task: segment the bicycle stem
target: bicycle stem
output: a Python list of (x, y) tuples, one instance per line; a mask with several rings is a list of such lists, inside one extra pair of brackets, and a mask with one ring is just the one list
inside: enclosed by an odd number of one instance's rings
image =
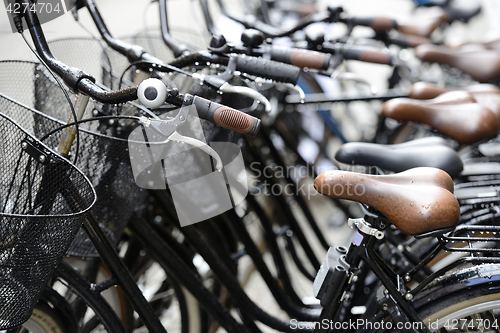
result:
[(50, 50), (41, 27), (41, 25), (35, 12), (35, 5), (26, 0), (18, 0), (22, 5), (24, 9), (24, 16), (37, 52), (46, 64), (61, 77), (67, 86), (76, 91), (78, 83), (81, 79), (85, 78), (93, 82), (96, 80), (89, 74), (83, 71), (73, 67), (69, 67), (54, 57)]
[(120, 91), (107, 91), (95, 84), (95, 78), (91, 75), (77, 68), (68, 66), (56, 58), (50, 50), (34, 8), (35, 5), (26, 0), (19, 0), (24, 7), (24, 16), (37, 52), (40, 57), (47, 66), (57, 74), (71, 90), (80, 92), (86, 94), (95, 99), (101, 102), (115, 104), (131, 101), (137, 99), (137, 90), (135, 87), (124, 89)]
[(163, 63), (161, 60), (148, 53), (141, 47), (137, 45), (133, 45), (125, 42), (119, 39), (113, 37), (109, 31), (101, 15), (93, 0), (82, 0), (90, 14), (98, 30), (102, 37), (109, 46), (113, 49), (121, 54), (126, 56), (130, 62), (146, 61), (156, 63)]
[(190, 53), (188, 46), (178, 41), (170, 35), (169, 30), (168, 20), (167, 7), (166, 0), (159, 0), (160, 18), (160, 23), (162, 38), (164, 42), (169, 48), (173, 53), (176, 58), (182, 55)]

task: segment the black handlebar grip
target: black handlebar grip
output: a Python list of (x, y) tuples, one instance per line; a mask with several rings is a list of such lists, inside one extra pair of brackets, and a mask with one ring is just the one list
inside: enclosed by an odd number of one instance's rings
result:
[(329, 68), (332, 57), (330, 54), (317, 52), (315, 51), (284, 47), (276, 46), (271, 46), (270, 51), (271, 59), (277, 61), (287, 63), (302, 68), (306, 67), (321, 70), (326, 70)]
[(238, 55), (236, 68), (238, 71), (284, 83), (290, 83), (295, 85), (297, 83), (300, 72), (300, 68), (287, 64), (266, 59), (246, 56), (242, 55)]
[(199, 118), (207, 120), (220, 126), (237, 132), (255, 137), (260, 128), (261, 121), (257, 118), (237, 110), (211, 101), (194, 95), (193, 99), (193, 103), (196, 107)]
[(342, 53), (345, 59), (354, 60), (360, 60), (358, 61), (373, 63), (390, 65), (394, 62), (391, 56), (383, 51), (372, 47), (347, 47), (342, 49)]

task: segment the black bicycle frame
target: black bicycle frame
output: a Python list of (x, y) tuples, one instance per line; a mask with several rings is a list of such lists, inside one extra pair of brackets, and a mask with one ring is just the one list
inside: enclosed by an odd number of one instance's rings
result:
[[(83, 223), (83, 227), (104, 262), (112, 273), (112, 277), (96, 286), (92, 287), (88, 284), (85, 288), (85, 278), (78, 279), (74, 275), (75, 271), (69, 273), (65, 263), (60, 264), (59, 273), (68, 276), (72, 276), (72, 280), (78, 284), (74, 288), (81, 291), (88, 290), (94, 290), (102, 291), (116, 284), (121, 287), (128, 301), (141, 318), (146, 327), (151, 331), (161, 333), (166, 331), (143, 295), (127, 268), (121, 260), (114, 247), (109, 240), (100, 227), (98, 221), (93, 217), (91, 213), (87, 213), (86, 218)], [(71, 208), (78, 212), (78, 207), (82, 207), (84, 202), (82, 198), (77, 195), (78, 191), (73, 183), (63, 176), (57, 173), (63, 174), (68, 172), (67, 168), (61, 167), (53, 170), (43, 175), (42, 183), (49, 182), (50, 177), (59, 177), (62, 181), (61, 186), (53, 191), (54, 196), (59, 192)], [(115, 318), (109, 314), (109, 308), (104, 305), (99, 299), (92, 298), (93, 305), (98, 307), (103, 314), (104, 319), (103, 324), (110, 324), (109, 330), (117, 329), (117, 332), (121, 332), (123, 327), (116, 324)], [(51, 204), (46, 204), (42, 209), (42, 211), (50, 209)], [(88, 296), (89, 300), (93, 297)]]
[[(362, 237), (362, 241), (358, 244), (352, 243), (346, 255), (346, 260), (351, 266), (350, 274), (357, 274), (361, 260), (366, 263), (371, 270), (378, 278), (387, 291), (387, 295), (393, 299), (393, 306), (398, 306), (404, 317), (402, 318), (392, 318), (393, 320), (400, 321), (408, 320), (412, 322), (421, 322), (421, 319), (402, 294), (400, 289), (402, 278), (393, 272), (392, 270), (377, 253), (371, 245), (375, 237), (358, 232)], [(331, 304), (324, 308), (320, 320), (324, 319), (337, 321), (341, 307), (343, 296), (342, 292), (348, 292), (354, 279), (350, 276), (339, 276), (338, 280), (331, 283), (340, 289)], [(327, 328), (320, 325), (315, 331), (315, 333), (324, 332), (328, 332)], [(430, 332), (425, 325), (422, 325), (422, 329), (418, 329), (418, 332)]]

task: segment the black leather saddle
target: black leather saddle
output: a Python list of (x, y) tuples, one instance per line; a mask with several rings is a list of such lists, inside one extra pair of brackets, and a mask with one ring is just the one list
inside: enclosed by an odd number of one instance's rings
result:
[(343, 145), (335, 155), (336, 160), (342, 163), (349, 164), (369, 166), (376, 166), (382, 169), (394, 172), (400, 172), (417, 167), (431, 167), (438, 168), (446, 172), (452, 177), (458, 176), (463, 169), (462, 161), (455, 151), (447, 145), (444, 139), (436, 137), (430, 137), (415, 140), (399, 144), (389, 145), (366, 143), (348, 143)]

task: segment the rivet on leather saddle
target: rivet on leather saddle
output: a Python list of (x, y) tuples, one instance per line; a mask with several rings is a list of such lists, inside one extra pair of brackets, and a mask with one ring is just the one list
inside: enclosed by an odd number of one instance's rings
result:
[(449, 175), (442, 170), (431, 168), (416, 168), (397, 174), (381, 176), (361, 174), (344, 171), (332, 171), (324, 172), (316, 178), (314, 185), (318, 192), (335, 198), (356, 201), (369, 205), (383, 214), (399, 229), (407, 235), (416, 235), (457, 226), (460, 215), (460, 208), (456, 198), (449, 190), (453, 183)]

